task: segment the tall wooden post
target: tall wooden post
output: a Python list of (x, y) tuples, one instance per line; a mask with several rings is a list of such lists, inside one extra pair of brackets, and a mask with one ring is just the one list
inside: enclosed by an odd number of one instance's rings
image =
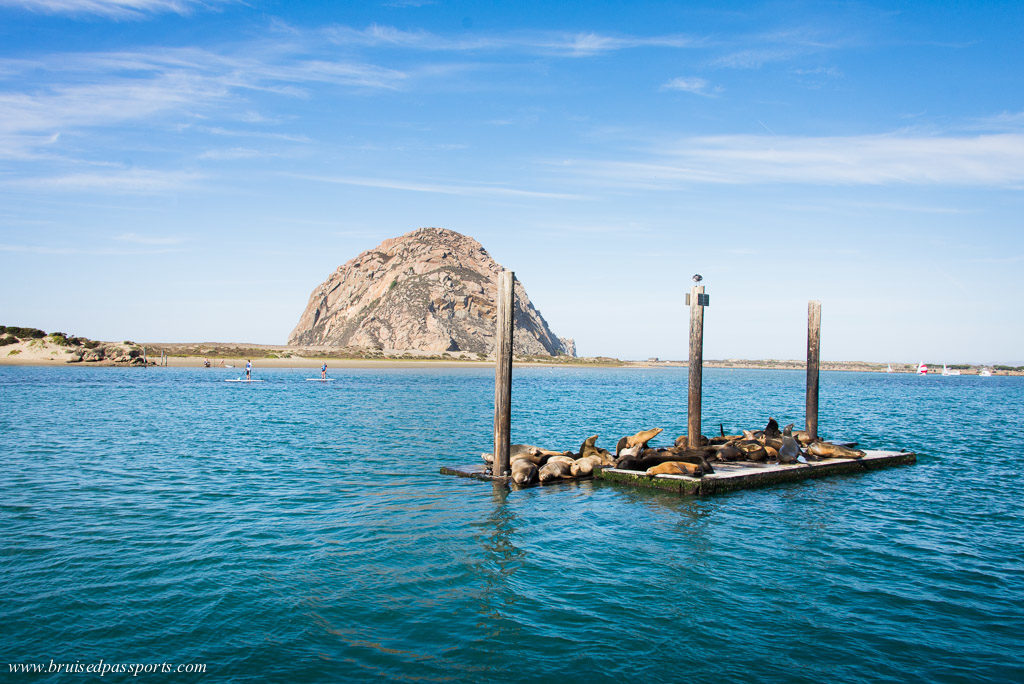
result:
[(497, 476), (505, 476), (510, 474), (510, 461), (511, 384), (512, 374), (514, 316), (514, 272), (505, 270), (498, 277), (495, 388), (494, 415), (494, 441), (492, 475)]
[(704, 308), (707, 304), (707, 297), (704, 293), (704, 285), (693, 285), (687, 299), (690, 306), (688, 411), (687, 436), (688, 448), (696, 448), (700, 446), (701, 426), (703, 328)]
[(818, 434), (819, 380), (820, 344), (821, 301), (811, 300), (808, 304), (807, 371), (805, 425), (805, 429), (812, 438), (817, 438)]

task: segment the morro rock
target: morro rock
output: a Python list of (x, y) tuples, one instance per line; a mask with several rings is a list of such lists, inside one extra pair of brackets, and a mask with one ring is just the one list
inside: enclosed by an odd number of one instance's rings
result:
[[(288, 339), (289, 345), (369, 348), (387, 351), (462, 352), (493, 354), (498, 275), (503, 269), (476, 240), (454, 231), (440, 228), (422, 228), (385, 242), (345, 263), (313, 290), (306, 308)], [(573, 340), (556, 338), (539, 311), (532, 305), (521, 283), (515, 281), (514, 352), (520, 355), (576, 355)]]

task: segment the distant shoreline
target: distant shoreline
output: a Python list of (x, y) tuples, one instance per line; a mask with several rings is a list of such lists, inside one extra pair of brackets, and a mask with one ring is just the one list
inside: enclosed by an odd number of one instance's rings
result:
[[(88, 342), (95, 347), (116, 348), (122, 357), (93, 359), (83, 358), (83, 349), (51, 335), (0, 347), (0, 365), (17, 366), (62, 366), (81, 367), (133, 365), (143, 367), (156, 365), (180, 368), (201, 367), (209, 360), (210, 368), (241, 367), (250, 359), (257, 368), (318, 368), (326, 362), (329, 368), (424, 368), (492, 367), (494, 361), (481, 354), (462, 352), (435, 353), (414, 351), (372, 350), (354, 348), (304, 347), (211, 342), (187, 343)], [(684, 361), (651, 358), (646, 360), (622, 360), (610, 357), (531, 357), (518, 357), (514, 363), (518, 366), (589, 368), (686, 368), (688, 364)], [(705, 359), (704, 368), (803, 371), (806, 363), (798, 360), (748, 359)], [(884, 373), (890, 364), (894, 373), (911, 374), (916, 372), (917, 364), (860, 362), (839, 362), (821, 361), (820, 368), (825, 371), (867, 372)], [(966, 375), (977, 375), (980, 367), (966, 364), (948, 366)], [(993, 375), (1024, 375), (1024, 367), (994, 370)], [(941, 364), (931, 366), (931, 374), (941, 375)]]

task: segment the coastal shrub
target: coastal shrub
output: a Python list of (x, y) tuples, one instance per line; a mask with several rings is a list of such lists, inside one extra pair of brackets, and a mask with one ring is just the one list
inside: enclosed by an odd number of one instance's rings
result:
[(8, 336), (4, 335), (6, 336), (0, 337), (0, 346), (4, 346), (17, 343), (19, 342), (18, 338), (12, 336)]
[(94, 349), (101, 344), (99, 341), (91, 340), (86, 339), (82, 344), (85, 348), (90, 349)]
[(69, 346), (72, 344), (69, 339), (66, 333), (60, 332), (52, 332), (49, 336), (52, 341), (59, 346)]
[(13, 349), (15, 350), (11, 350), (8, 354), (8, 356), (13, 356), (21, 353), (21, 349)]
[(10, 326), (0, 326), (0, 332), (10, 334), (21, 339), (36, 339), (45, 337), (46, 333), (40, 329), (24, 327)]

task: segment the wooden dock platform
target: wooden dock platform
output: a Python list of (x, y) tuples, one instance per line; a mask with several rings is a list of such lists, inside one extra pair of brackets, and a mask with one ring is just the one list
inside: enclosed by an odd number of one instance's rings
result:
[(807, 479), (859, 473), (885, 468), (916, 463), (916, 454), (910, 452), (869, 450), (862, 459), (830, 459), (804, 464), (785, 465), (774, 463), (761, 464), (746, 462), (725, 463), (714, 462), (715, 473), (700, 478), (678, 475), (648, 475), (644, 472), (611, 468), (595, 469), (594, 475), (525, 485), (514, 484), (509, 477), (496, 477), (486, 472), (484, 464), (459, 467), (441, 467), (439, 473), (484, 481), (504, 483), (514, 490), (594, 479), (613, 484), (666, 490), (689, 495), (706, 495), (768, 486)]
[(749, 489), (802, 480), (846, 474), (853, 474), (890, 467), (916, 463), (916, 454), (909, 452), (869, 450), (862, 459), (831, 459), (803, 464), (783, 465), (779, 464), (731, 463), (713, 463), (716, 472), (700, 478), (677, 475), (658, 475), (650, 476), (643, 472), (607, 468), (596, 472), (596, 479), (606, 482), (631, 486), (661, 489), (689, 495), (702, 495)]

